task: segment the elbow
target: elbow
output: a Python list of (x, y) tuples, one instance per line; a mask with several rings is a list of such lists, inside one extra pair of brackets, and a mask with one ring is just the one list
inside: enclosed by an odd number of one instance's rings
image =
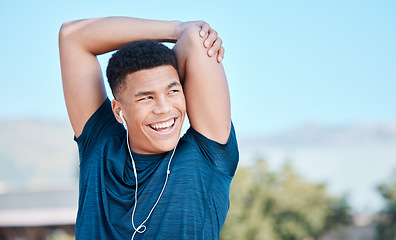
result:
[(73, 34), (74, 30), (74, 22), (76, 21), (65, 21), (61, 26), (59, 32), (59, 45), (63, 44), (66, 41), (70, 39)]
[(187, 32), (187, 39), (190, 48), (202, 48), (204, 47), (203, 42), (204, 42), (204, 38), (199, 35), (201, 28), (197, 26), (192, 26), (186, 30)]

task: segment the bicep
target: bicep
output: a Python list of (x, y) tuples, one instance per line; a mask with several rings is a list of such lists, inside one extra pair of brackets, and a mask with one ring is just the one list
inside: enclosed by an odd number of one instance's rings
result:
[(182, 36), (177, 44), (175, 52), (184, 77), (184, 90), (186, 98), (187, 110), (188, 117), (193, 128), (210, 139), (222, 143), (227, 142), (230, 132), (231, 127), (230, 106), (230, 100), (228, 86), (226, 76), (222, 64), (217, 62), (216, 57), (208, 57), (207, 50), (203, 45), (203, 39), (199, 35), (199, 28), (197, 29), (190, 29), (191, 32)]
[(99, 108), (106, 98), (106, 94), (104, 86), (102, 72), (98, 61), (95, 55), (83, 49), (83, 47), (72, 41), (68, 41), (67, 36), (62, 35), (62, 31), (61, 29), (59, 44), (63, 88), (66, 105), (71, 124), (77, 138), (81, 133), (85, 124), (93, 113)]

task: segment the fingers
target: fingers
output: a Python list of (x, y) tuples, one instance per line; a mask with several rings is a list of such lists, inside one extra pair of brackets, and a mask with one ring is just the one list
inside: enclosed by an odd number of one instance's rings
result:
[(207, 23), (202, 21), (199, 23), (203, 24), (201, 26), (200, 36), (203, 37), (209, 33), (211, 29), (210, 25)]
[(214, 42), (211, 47), (210, 47), (208, 51), (208, 57), (217, 56), (217, 60), (219, 63), (223, 60), (224, 56), (225, 49), (222, 46), (222, 39), (218, 37)]
[[(210, 48), (218, 37), (218, 33), (213, 29), (211, 28), (209, 24), (203, 21), (198, 21), (197, 24), (201, 27), (200, 34), (199, 32), (200, 36), (201, 37), (205, 39), (204, 43), (204, 47), (206, 48)], [(205, 38), (206, 36), (206, 40)]]
[(225, 51), (224, 47), (221, 47), (218, 53), (217, 59), (218, 63), (221, 63), (222, 59), (223, 61)]
[(217, 60), (219, 63), (223, 60), (225, 51), (223, 47), (222, 46), (222, 39), (218, 37), (218, 35), (217, 31), (216, 31), (210, 27), (210, 25), (205, 22), (201, 21), (200, 23), (201, 25), (200, 36), (204, 39), (206, 35), (206, 38), (204, 41), (204, 47), (208, 49), (208, 56), (210, 57), (218, 55), (217, 56)]
[[(204, 40), (204, 44), (205, 48), (209, 48), (213, 46), (219, 38), (218, 39), (218, 34), (215, 30), (211, 29), (210, 29), (207, 37), (205, 41)], [(221, 46), (221, 43), (220, 44)]]

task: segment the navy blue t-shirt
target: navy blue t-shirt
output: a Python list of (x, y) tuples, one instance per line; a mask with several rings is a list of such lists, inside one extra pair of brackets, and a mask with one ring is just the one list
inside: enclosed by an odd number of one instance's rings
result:
[[(224, 223), (229, 206), (229, 187), (237, 166), (239, 157), (234, 128), (232, 128), (227, 144), (220, 144), (207, 138), (191, 128), (186, 133), (180, 140), (171, 163), (169, 179), (160, 201), (146, 223), (147, 229), (143, 234), (137, 233), (133, 239), (218, 239), (220, 231)], [(135, 180), (133, 169), (126, 142), (126, 132), (122, 124), (117, 122), (112, 112), (110, 101), (106, 100), (87, 122), (81, 135), (75, 139), (78, 144), (80, 159), (80, 185), (79, 206), (76, 225), (76, 239), (130, 239), (134, 231), (131, 220), (132, 212), (134, 206)], [(164, 184), (168, 164), (172, 151), (160, 154), (148, 155), (133, 153), (138, 175), (138, 200), (134, 220), (136, 228), (145, 220), (158, 198)]]

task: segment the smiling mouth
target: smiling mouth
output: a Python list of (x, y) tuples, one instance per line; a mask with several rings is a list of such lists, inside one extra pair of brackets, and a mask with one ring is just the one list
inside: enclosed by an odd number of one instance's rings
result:
[(175, 118), (174, 118), (167, 120), (167, 121), (155, 123), (149, 124), (149, 127), (155, 131), (161, 132), (165, 132), (171, 130), (175, 124)]

